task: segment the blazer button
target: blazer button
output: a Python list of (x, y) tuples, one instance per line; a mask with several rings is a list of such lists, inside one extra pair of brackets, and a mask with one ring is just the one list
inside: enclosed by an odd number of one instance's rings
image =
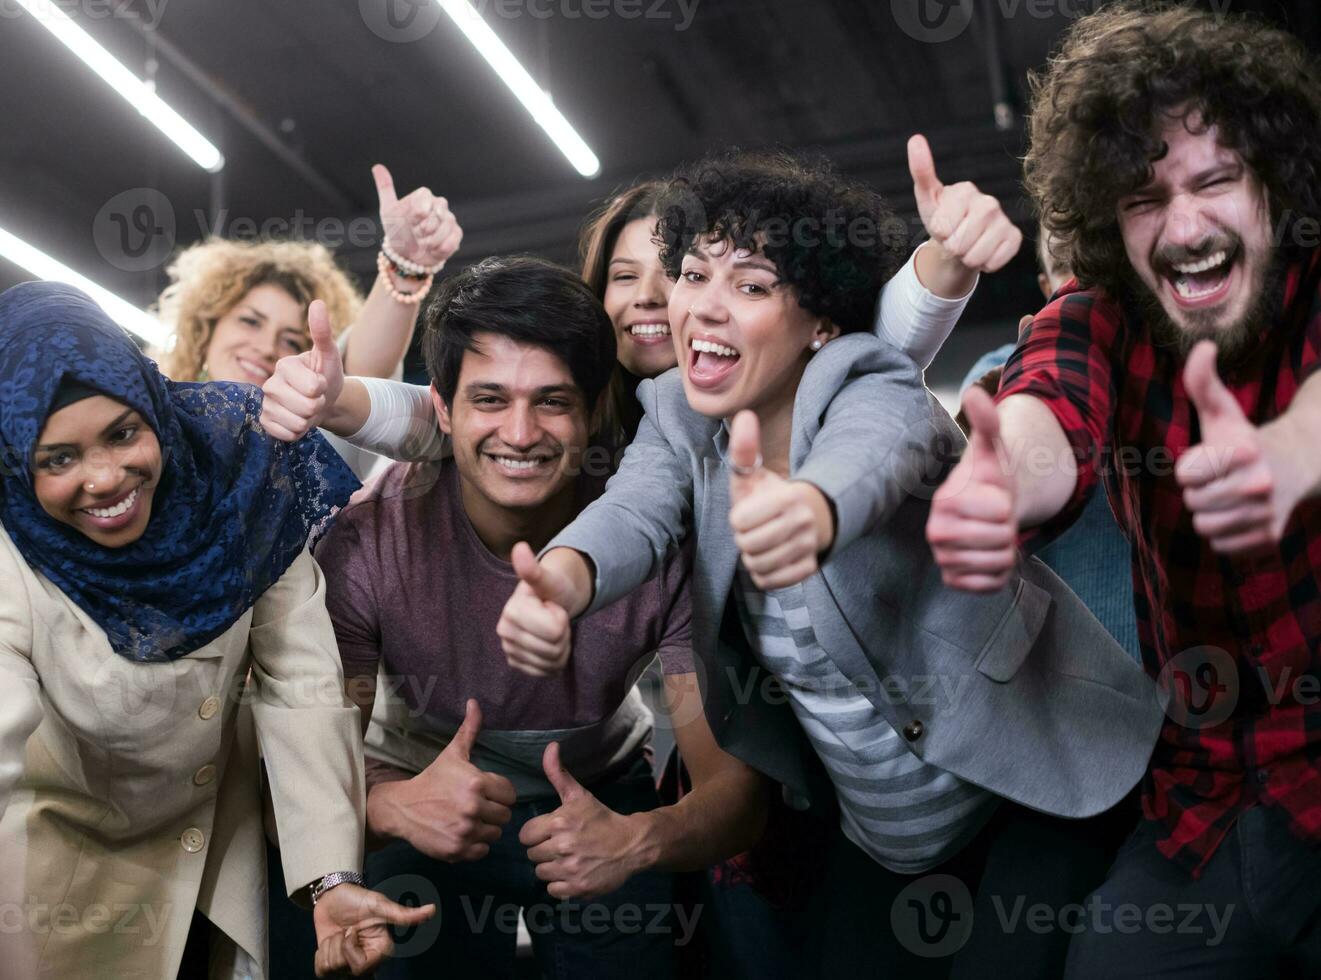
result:
[(206, 764), (199, 769), (195, 774), (192, 781), (198, 786), (203, 786), (207, 785), (213, 781), (217, 772), (216, 767), (212, 764)]
[(199, 717), (203, 720), (211, 720), (218, 712), (220, 704), (218, 697), (211, 696), (205, 699), (201, 704), (198, 711)]
[(182, 833), (180, 840), (184, 850), (189, 853), (196, 853), (202, 850), (205, 844), (205, 837), (201, 830), (197, 828), (189, 828)]
[(924, 731), (924, 726), (920, 720), (914, 720), (903, 727), (902, 732), (904, 738), (910, 742), (915, 742), (921, 737)]

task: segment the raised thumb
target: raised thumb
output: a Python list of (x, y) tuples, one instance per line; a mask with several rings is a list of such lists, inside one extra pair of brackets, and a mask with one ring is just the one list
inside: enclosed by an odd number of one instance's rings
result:
[(586, 794), (586, 790), (563, 768), (558, 742), (550, 742), (543, 753), (543, 768), (548, 780), (555, 789), (563, 803), (568, 803)]
[(731, 422), (728, 448), (728, 456), (731, 467), (731, 493), (735, 502), (750, 489), (757, 478), (762, 461), (759, 421), (754, 412), (745, 409), (739, 412)]
[(450, 743), (450, 747), (454, 748), (466, 762), (468, 760), (481, 728), (482, 722), (482, 714), (478, 701), (474, 699), (467, 699), (464, 721), (456, 732)]
[(940, 192), (943, 186), (936, 174), (933, 156), (925, 136), (918, 134), (911, 137), (907, 145), (909, 167), (914, 186), (914, 193), (920, 210), (935, 206)]
[(323, 300), (313, 300), (308, 309), (308, 325), (312, 343), (313, 358), (312, 369), (323, 374), (330, 358), (338, 358), (339, 354), (333, 335), (326, 305)]
[(1184, 371), (1184, 383), (1189, 396), (1197, 410), (1202, 427), (1215, 420), (1230, 417), (1243, 416), (1241, 406), (1219, 378), (1216, 368), (1216, 347), (1213, 341), (1205, 340), (1198, 343), (1188, 356)]
[(973, 461), (979, 478), (999, 483), (1007, 483), (1007, 477), (1001, 466), (998, 447), (1000, 432), (1000, 422), (998, 412), (991, 396), (975, 384), (965, 393), (962, 405), (964, 414), (968, 421), (970, 429), (968, 453), (973, 454)]
[(526, 542), (517, 542), (511, 552), (511, 561), (518, 577), (529, 586), (538, 598), (550, 602), (553, 598), (547, 575), (537, 559), (535, 554)]

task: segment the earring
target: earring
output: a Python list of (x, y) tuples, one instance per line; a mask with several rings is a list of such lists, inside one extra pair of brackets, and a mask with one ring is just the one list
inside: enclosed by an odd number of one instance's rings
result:
[(824, 342), (819, 339), (815, 339), (810, 345), (811, 351), (819, 351), (822, 347)]

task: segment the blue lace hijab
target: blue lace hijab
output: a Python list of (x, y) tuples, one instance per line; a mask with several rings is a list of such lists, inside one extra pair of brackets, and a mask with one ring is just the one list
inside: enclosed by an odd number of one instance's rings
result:
[[(59, 283), (25, 283), (0, 294), (0, 521), (30, 566), (42, 573), (102, 627), (115, 653), (137, 662), (170, 661), (184, 656), (222, 635), (287, 569), (307, 544), (359, 485), (351, 471), (318, 433), (291, 445), (271, 439), (258, 426), (262, 393), (251, 385), (178, 383), (165, 379), (131, 339), (83, 292)], [(66, 380), (90, 387), (138, 411), (159, 438), (164, 466), (148, 525), (140, 540), (121, 548), (106, 548), (46, 514), (34, 494), (31, 467), (33, 449), (60, 388)]]

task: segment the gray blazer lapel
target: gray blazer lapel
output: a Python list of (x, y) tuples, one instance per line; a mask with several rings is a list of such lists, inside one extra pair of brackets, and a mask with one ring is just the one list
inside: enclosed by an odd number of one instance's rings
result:
[(738, 552), (733, 540), (728, 517), (730, 509), (728, 475), (719, 460), (708, 456), (702, 459), (702, 472), (700, 505), (696, 510), (698, 540), (700, 544), (695, 562), (693, 586), (695, 593), (694, 609), (714, 610), (708, 621), (699, 624), (700, 629), (711, 631), (705, 635), (714, 637), (719, 629), (725, 603), (733, 587), (738, 559)]

